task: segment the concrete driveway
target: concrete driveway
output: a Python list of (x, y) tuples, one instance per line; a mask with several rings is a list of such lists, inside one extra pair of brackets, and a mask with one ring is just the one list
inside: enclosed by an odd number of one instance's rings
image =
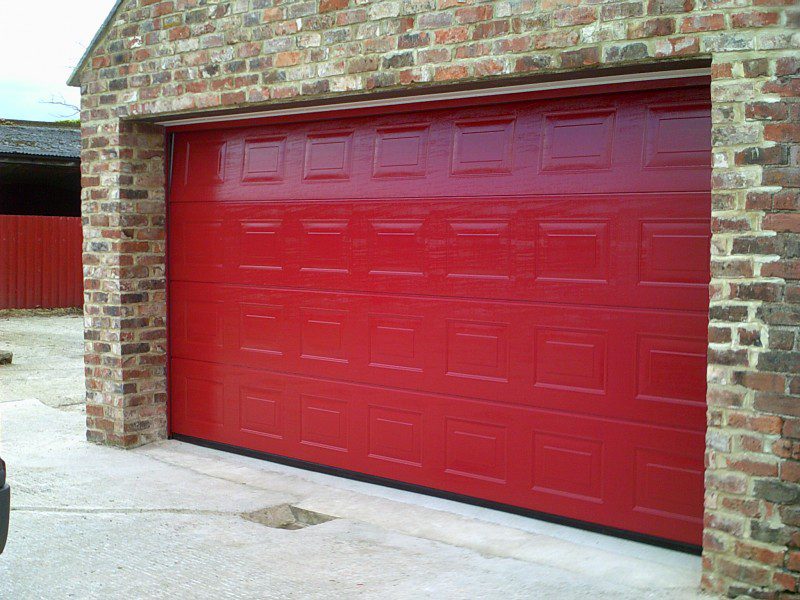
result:
[[(0, 347), (11, 346), (18, 365), (0, 368), (0, 454), (8, 462), (12, 496), (11, 538), (0, 560), (0, 598), (342, 598), (434, 598), (683, 599), (699, 597), (700, 558), (490, 510), (313, 473), (172, 441), (127, 451), (93, 445), (84, 440), (82, 407), (66, 400), (80, 393), (81, 318), (71, 317), (0, 318)], [(58, 363), (58, 373), (46, 376), (40, 371)]]

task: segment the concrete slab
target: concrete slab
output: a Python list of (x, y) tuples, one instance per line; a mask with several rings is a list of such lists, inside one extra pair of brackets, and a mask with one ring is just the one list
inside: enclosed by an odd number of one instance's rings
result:
[(1, 311), (0, 316), (0, 349), (13, 352), (13, 363), (3, 366), (0, 376), (0, 402), (29, 398), (35, 398), (51, 406), (71, 406), (83, 403), (85, 396), (83, 377), (83, 316), (74, 314), (50, 313), (43, 311), (17, 311), (22, 316), (16, 316), (13, 311)]
[[(7, 461), (12, 492), (12, 517), (9, 544), (0, 559), (0, 598), (291, 598), (538, 598), (697, 599), (701, 560), (697, 557), (477, 507), (292, 468), (173, 441), (128, 451), (88, 444), (83, 435), (84, 416), (77, 405), (65, 410), (46, 405), (47, 398), (32, 397), (0, 401), (0, 454)], [(244, 514), (285, 503), (338, 518), (294, 531), (269, 527), (245, 518)], [(10, 389), (25, 390), (25, 381), (14, 381)], [(0, 387), (6, 389), (8, 379), (3, 371)]]

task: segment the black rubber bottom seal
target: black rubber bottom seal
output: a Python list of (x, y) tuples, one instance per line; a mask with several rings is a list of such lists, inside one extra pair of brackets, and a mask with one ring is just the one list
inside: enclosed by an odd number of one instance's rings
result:
[(170, 438), (179, 441), (302, 469), (364, 482), (445, 499), (519, 515), (539, 520), (674, 550), (694, 555), (702, 555), (702, 546), (695, 545), (569, 518), (515, 506), (381, 477), (310, 462), (302, 460), (180, 434), (171, 434)]

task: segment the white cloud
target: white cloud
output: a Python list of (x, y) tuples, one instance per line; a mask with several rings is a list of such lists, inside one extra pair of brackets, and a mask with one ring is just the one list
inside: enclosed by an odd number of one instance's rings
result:
[(72, 104), (79, 104), (79, 90), (67, 86), (66, 81), (106, 16), (114, 4), (113, 0), (0, 0), (0, 102), (0, 118), (43, 120), (57, 120), (70, 111), (44, 102), (54, 97), (61, 98)]

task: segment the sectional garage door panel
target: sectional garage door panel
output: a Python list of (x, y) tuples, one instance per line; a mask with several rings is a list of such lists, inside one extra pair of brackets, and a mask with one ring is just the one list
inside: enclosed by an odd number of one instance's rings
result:
[(314, 292), (271, 288), (224, 286), (174, 282), (171, 287), (172, 353), (173, 357), (402, 388), (575, 413), (674, 426), (703, 432), (705, 420), (704, 384), (707, 322), (703, 315), (553, 304), (546, 305), (422, 297), (388, 298), (379, 294)]
[(265, 189), (271, 199), (319, 201), (346, 198), (364, 199), (430, 196), (450, 197), (468, 192), (476, 196), (543, 194), (693, 191), (710, 189), (710, 99), (706, 88), (568, 98), (552, 101), (522, 102), (475, 107), (356, 118), (337, 117), (278, 126), (246, 127), (193, 132), (174, 147), (171, 202), (265, 200)]
[(707, 89), (688, 88), (454, 109), (176, 134), (170, 202), (170, 283), (171, 425), (173, 432), (694, 544), (701, 542), (710, 220), (709, 113)]
[[(709, 224), (708, 193), (619, 194), (480, 198), (466, 195), (457, 199), (416, 199), (390, 198), (379, 201), (340, 200), (326, 203), (286, 202), (199, 202), (174, 204), (171, 211), (171, 234), (175, 247), (170, 265), (173, 280), (245, 284), (339, 291), (373, 290), (389, 293), (546, 302), (561, 302), (615, 306), (690, 309), (702, 308), (708, 301)], [(225, 239), (225, 245), (209, 245), (209, 238)]]

